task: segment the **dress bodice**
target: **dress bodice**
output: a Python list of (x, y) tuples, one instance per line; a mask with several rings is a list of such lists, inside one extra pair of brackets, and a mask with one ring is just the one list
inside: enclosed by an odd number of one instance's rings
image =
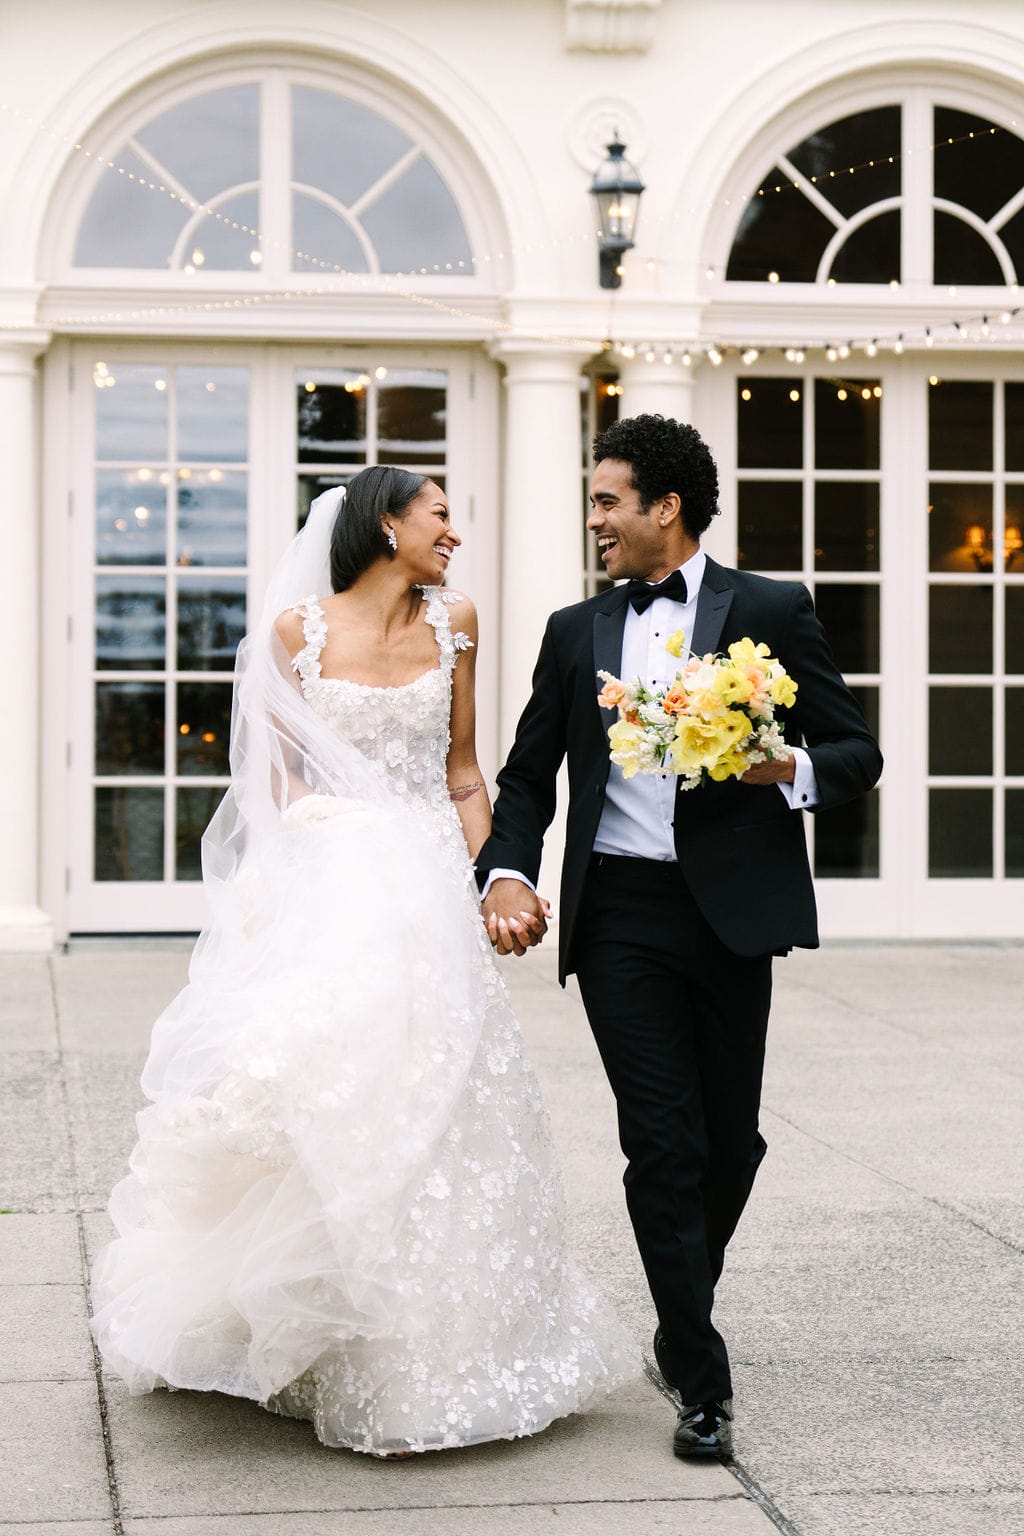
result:
[(460, 600), (461, 594), (434, 587), (423, 589), (424, 620), (433, 627), (438, 645), (439, 663), (406, 685), (383, 687), (322, 676), (320, 658), (328, 634), (324, 609), (313, 596), (295, 607), (302, 618), (305, 644), (292, 660), (304, 696), (312, 709), (382, 772), (394, 792), (436, 801), (446, 797), (446, 762), (449, 745), (452, 675), (459, 651), (468, 649), (473, 643), (463, 631), (452, 632), (448, 604)]

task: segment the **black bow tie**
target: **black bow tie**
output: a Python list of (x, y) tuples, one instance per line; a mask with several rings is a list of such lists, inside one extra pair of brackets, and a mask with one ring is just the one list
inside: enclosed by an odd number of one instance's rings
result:
[(631, 581), (628, 588), (629, 601), (636, 613), (641, 614), (658, 598), (667, 598), (685, 604), (687, 600), (687, 591), (685, 579), (681, 571), (677, 569), (655, 586), (639, 580)]

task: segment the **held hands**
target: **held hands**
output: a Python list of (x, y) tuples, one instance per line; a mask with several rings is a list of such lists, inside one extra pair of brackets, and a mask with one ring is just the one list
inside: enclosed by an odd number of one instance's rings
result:
[(500, 955), (514, 954), (520, 956), (541, 942), (547, 930), (547, 920), (550, 915), (550, 904), (522, 882), (514, 879), (500, 878), (493, 882), (482, 904), (482, 911), (488, 935), (493, 946)]
[(796, 759), (790, 755), (785, 758), (777, 758), (753, 765), (742, 774), (739, 781), (742, 785), (765, 786), (782, 782), (792, 783), (795, 777)]

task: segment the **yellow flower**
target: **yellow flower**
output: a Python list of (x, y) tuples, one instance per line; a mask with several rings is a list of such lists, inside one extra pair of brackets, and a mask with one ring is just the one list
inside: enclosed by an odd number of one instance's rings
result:
[(685, 647), (685, 637), (683, 629), (679, 629), (672, 634), (667, 641), (665, 649), (668, 653), (677, 658), (682, 657)]
[(620, 719), (608, 729), (608, 737), (611, 748), (611, 761), (621, 768), (625, 779), (629, 779), (635, 775), (639, 768), (639, 750), (643, 737), (643, 728), (639, 725)]
[(749, 765), (745, 754), (738, 749), (734, 749), (708, 769), (710, 778), (716, 782), (721, 782), (730, 777), (740, 777), (746, 770)]
[(777, 705), (788, 708), (794, 705), (798, 684), (786, 674), (782, 673), (772, 679), (770, 689), (772, 700)]
[(742, 667), (757, 666), (761, 660), (770, 658), (770, 649), (768, 645), (762, 642), (755, 645), (749, 637), (745, 637), (739, 641), (732, 644), (728, 647), (728, 655), (735, 664)]
[(739, 664), (723, 664), (717, 671), (715, 677), (715, 691), (722, 702), (727, 705), (747, 703), (754, 690), (752, 682), (746, 672)]
[(676, 771), (685, 773), (704, 768), (710, 769), (733, 750), (750, 732), (750, 721), (738, 712), (727, 711), (711, 720), (685, 716), (677, 721), (675, 738), (668, 749)]

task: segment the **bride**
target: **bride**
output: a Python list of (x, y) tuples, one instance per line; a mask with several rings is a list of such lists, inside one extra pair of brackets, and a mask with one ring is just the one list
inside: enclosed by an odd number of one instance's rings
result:
[(141, 1086), (147, 1098), (129, 1171), (109, 1205), (118, 1234), (93, 1271), (94, 1334), (104, 1358), (136, 1394), (167, 1386), (244, 1395), (281, 1414), (310, 1420), (323, 1443), (386, 1456), (531, 1434), (596, 1400), (636, 1373), (634, 1346), (566, 1254), (562, 1192), (545, 1113), (480, 916), (471, 860), (489, 832), (490, 813), (474, 747), (475, 611), (467, 598), (442, 587), (457, 537), (440, 487), (403, 469), (377, 466), (318, 498), (272, 581), (258, 626), (242, 645), (236, 669), (230, 788), (204, 839), (203, 869), (213, 915), (193, 954), (188, 984), (156, 1024)]

